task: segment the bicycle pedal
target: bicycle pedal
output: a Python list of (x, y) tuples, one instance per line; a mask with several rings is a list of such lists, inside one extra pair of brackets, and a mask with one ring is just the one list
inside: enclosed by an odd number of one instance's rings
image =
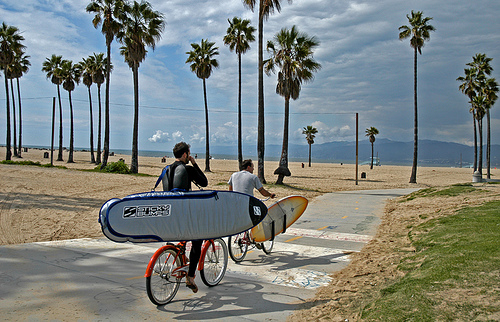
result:
[(260, 243), (256, 243), (255, 245), (257, 249), (261, 250), (262, 249), (262, 245)]

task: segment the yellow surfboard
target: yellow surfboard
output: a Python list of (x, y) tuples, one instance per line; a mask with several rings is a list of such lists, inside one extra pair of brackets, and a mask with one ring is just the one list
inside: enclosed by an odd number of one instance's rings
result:
[(297, 220), (304, 212), (308, 204), (308, 200), (301, 196), (288, 196), (271, 205), (268, 210), (268, 213), (264, 219), (258, 225), (251, 229), (251, 236), (255, 242), (262, 242), (273, 239), (274, 237), (283, 232)]

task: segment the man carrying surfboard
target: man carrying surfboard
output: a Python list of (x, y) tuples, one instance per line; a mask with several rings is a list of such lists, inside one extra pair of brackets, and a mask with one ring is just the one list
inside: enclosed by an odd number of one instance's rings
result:
[[(191, 190), (191, 182), (193, 182), (199, 186), (204, 187), (208, 186), (208, 180), (197, 164), (195, 160), (190, 154), (190, 145), (184, 142), (179, 142), (174, 146), (173, 151), (174, 157), (176, 158), (175, 162), (168, 166), (165, 174), (162, 180), (164, 191), (169, 191), (173, 189), (182, 189), (187, 191)], [(186, 286), (191, 289), (195, 294), (199, 289), (195, 283), (195, 274), (200, 257), (202, 244), (203, 240), (194, 240), (192, 243), (189, 259), (189, 267), (186, 279)]]
[(253, 163), (251, 159), (247, 159), (242, 162), (241, 171), (233, 173), (230, 178), (228, 183), (229, 187), (229, 191), (233, 191), (245, 193), (249, 195), (254, 196), (254, 188), (258, 190), (263, 196), (268, 197), (275, 198), (275, 194), (270, 192), (265, 189), (257, 176), (253, 174), (254, 168)]

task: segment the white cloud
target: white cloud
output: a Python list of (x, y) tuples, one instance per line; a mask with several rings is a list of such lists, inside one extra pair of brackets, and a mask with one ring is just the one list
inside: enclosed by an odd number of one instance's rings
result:
[(170, 136), (168, 132), (164, 132), (160, 130), (157, 130), (155, 134), (152, 137), (148, 138), (148, 141), (156, 143), (161, 143), (170, 142), (171, 140)]

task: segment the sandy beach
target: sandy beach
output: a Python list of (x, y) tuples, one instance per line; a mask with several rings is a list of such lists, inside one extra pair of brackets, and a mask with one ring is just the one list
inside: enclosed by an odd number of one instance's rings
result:
[[(138, 176), (77, 171), (93, 169), (95, 165), (90, 162), (90, 152), (74, 152), (74, 163), (54, 161), (54, 165), (66, 167), (68, 169), (13, 165), (0, 165), (0, 245), (75, 238), (102, 236), (97, 220), (99, 208), (108, 199), (151, 190), (164, 165), (174, 162), (171, 157), (163, 164), (161, 158), (139, 157), (139, 172), (150, 176)], [(417, 184), (408, 184), (411, 168), (408, 166), (378, 166), (370, 170), (368, 166), (359, 166), (357, 186), (355, 165), (349, 164), (314, 163), (309, 167), (298, 162), (290, 163), (291, 177), (285, 177), (285, 186), (274, 186), (276, 176), (272, 174), (277, 165), (277, 161), (265, 162), (267, 189), (277, 194), (278, 198), (294, 194), (302, 195), (314, 203), (314, 198), (327, 192), (355, 190), (442, 186), (472, 181), (472, 170), (465, 168), (418, 167)], [(211, 172), (206, 174), (210, 183), (207, 189), (226, 190), (229, 176), (237, 170), (237, 160), (211, 160)], [(50, 159), (44, 158), (46, 150), (30, 149), (19, 159), (13, 156), (13, 161), (24, 160), (37, 161), (44, 165), (50, 163)], [(130, 155), (115, 155), (109, 157), (109, 163), (123, 159), (130, 166)], [(492, 169), (492, 178), (499, 178), (500, 170)], [(198, 159), (198, 164), (204, 170), (204, 160)], [(5, 159), (5, 148), (0, 153), (0, 159)], [(64, 151), (64, 160), (68, 159), (68, 151)], [(361, 178), (361, 172), (366, 172), (366, 178)], [(54, 160), (57, 155), (57, 150), (54, 154)]]

